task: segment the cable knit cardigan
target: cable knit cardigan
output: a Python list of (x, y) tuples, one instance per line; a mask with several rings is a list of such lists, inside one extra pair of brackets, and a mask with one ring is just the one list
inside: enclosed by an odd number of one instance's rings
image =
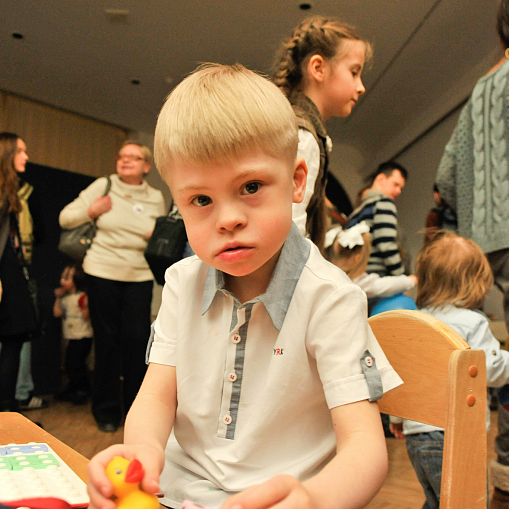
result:
[(487, 253), (509, 247), (509, 176), (508, 172), (509, 152), (509, 60), (492, 72), (481, 78), (476, 85), (469, 100), (462, 111), (453, 135), (447, 145), (438, 170), (436, 182), (443, 198), (457, 211), (459, 234), (472, 239)]

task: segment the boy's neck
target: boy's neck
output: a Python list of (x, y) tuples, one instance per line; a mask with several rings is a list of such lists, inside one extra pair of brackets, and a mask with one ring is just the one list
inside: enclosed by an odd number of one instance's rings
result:
[(236, 296), (242, 304), (251, 300), (265, 293), (268, 287), (279, 258), (281, 252), (281, 248), (270, 260), (257, 270), (244, 276), (234, 276), (224, 273), (225, 283), (226, 289)]

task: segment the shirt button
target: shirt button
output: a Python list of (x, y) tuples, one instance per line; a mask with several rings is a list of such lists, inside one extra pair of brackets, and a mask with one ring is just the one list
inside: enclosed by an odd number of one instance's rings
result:
[(228, 380), (233, 383), (234, 382), (237, 380), (237, 376), (235, 372), (233, 372), (228, 375)]
[(223, 423), (227, 425), (231, 424), (232, 420), (231, 416), (229, 415), (225, 415), (223, 418)]
[(232, 342), (236, 344), (240, 342), (241, 340), (240, 336), (237, 334), (236, 334), (231, 338)]
[(372, 357), (367, 357), (366, 356), (365, 361), (367, 367), (371, 367), (372, 366), (374, 361)]

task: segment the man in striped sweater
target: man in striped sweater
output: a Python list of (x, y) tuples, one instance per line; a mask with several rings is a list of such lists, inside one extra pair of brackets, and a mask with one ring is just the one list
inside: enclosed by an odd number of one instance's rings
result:
[(372, 175), (372, 184), (358, 207), (353, 211), (348, 220), (347, 229), (362, 221), (366, 221), (369, 226), (372, 237), (372, 248), (367, 268), (367, 273), (376, 273), (382, 276), (394, 276), (403, 274), (404, 269), (397, 241), (397, 211), (394, 201), (402, 191), (407, 179), (407, 169), (392, 160), (381, 164)]

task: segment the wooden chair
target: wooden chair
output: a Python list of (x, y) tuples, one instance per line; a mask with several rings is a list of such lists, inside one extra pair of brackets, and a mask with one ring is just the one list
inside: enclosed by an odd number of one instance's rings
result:
[(485, 356), (483, 350), (474, 350), (454, 331), (441, 321), (422, 312), (401, 310), (384, 312), (369, 319), (370, 325), (389, 361), (405, 383), (385, 394), (379, 402), (380, 412), (437, 426), (445, 429), (445, 436), (440, 509), (485, 509), (487, 505), (486, 377)]

